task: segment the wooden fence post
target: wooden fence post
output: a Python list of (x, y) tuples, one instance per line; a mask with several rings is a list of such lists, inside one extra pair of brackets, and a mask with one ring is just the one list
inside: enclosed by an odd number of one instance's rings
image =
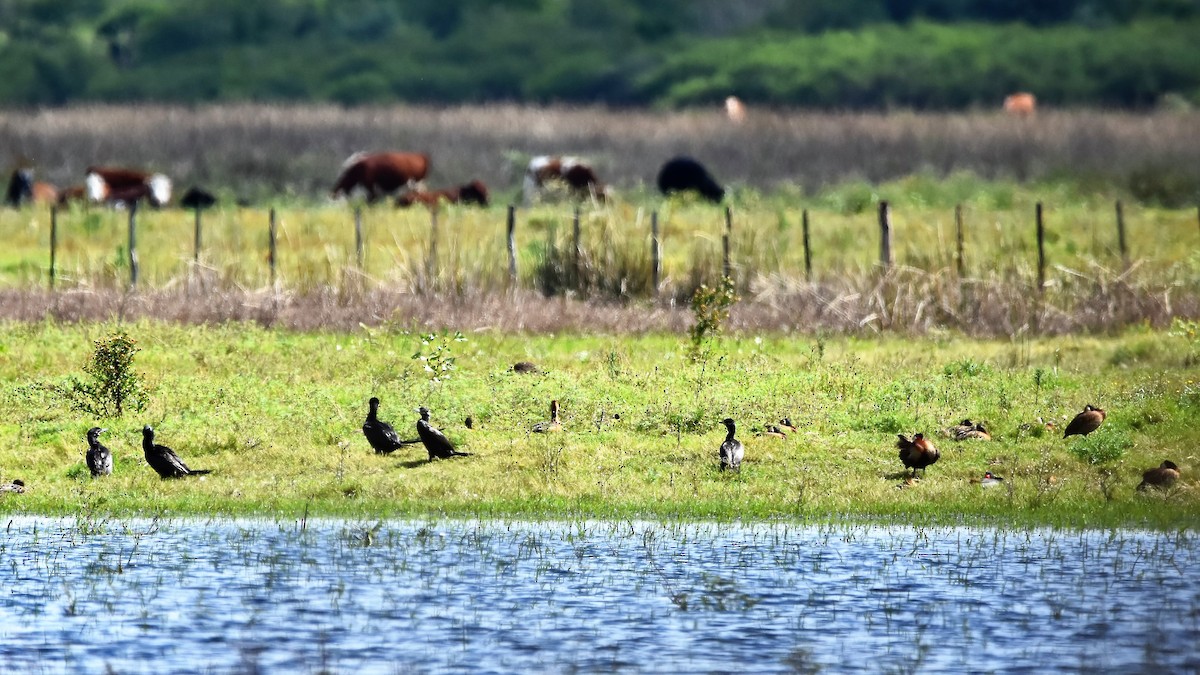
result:
[(129, 230), (129, 240), (128, 244), (129, 248), (130, 276), (130, 288), (135, 289), (138, 283), (139, 271), (139, 265), (136, 247), (136, 216), (138, 208), (138, 200), (133, 200), (130, 205), (128, 224)]
[(1043, 206), (1042, 202), (1036, 202), (1036, 224), (1038, 259), (1038, 286), (1037, 290), (1040, 295), (1043, 291), (1045, 282), (1045, 266), (1044, 233)]
[(57, 238), (57, 206), (52, 205), (50, 211), (50, 252), (49, 275), (49, 287), (52, 292), (55, 288), (56, 276), (56, 260)]
[(202, 244), (202, 221), (201, 210), (198, 206), (194, 211), (194, 263), (198, 263)]
[(812, 263), (811, 256), (810, 233), (809, 213), (807, 209), (802, 210), (802, 232), (806, 277), (806, 281), (811, 282), (812, 278)]
[(1125, 224), (1123, 210), (1123, 205), (1121, 200), (1117, 200), (1115, 205), (1116, 221), (1118, 233), (1118, 244), (1123, 266), (1127, 269), (1130, 264), (1127, 247), (1125, 229)]
[(438, 231), (438, 208), (436, 206), (430, 210), (431, 224), (431, 232), (429, 254), (427, 265), (426, 275), (429, 282), (429, 288), (433, 289), (435, 285), (434, 281), (437, 275)]
[(885, 270), (889, 269), (892, 263), (891, 238), (890, 206), (888, 201), (884, 200), (879, 202), (878, 215), (879, 225), (881, 230), (880, 251), (880, 261)]
[(356, 263), (357, 267), (361, 272), (364, 262), (364, 244), (362, 232), (362, 210), (361, 206), (356, 206), (354, 213), (355, 243), (356, 257)]
[(661, 276), (661, 253), (659, 233), (658, 215), (657, 211), (652, 211), (651, 218), (651, 265), (653, 292), (655, 296), (659, 296), (659, 288)]
[(722, 237), (723, 253), (723, 278), (732, 278), (731, 240), (732, 220), (731, 207), (727, 205), (724, 210), (725, 224), (725, 232)]
[(962, 204), (956, 204), (954, 213), (956, 232), (956, 267), (957, 275), (961, 280), (965, 275), (964, 246), (964, 235), (962, 209)]
[(276, 268), (277, 264), (277, 221), (275, 208), (271, 208), (269, 212), (269, 255), (270, 277), (270, 283), (273, 288), (276, 284), (277, 272)]
[(509, 261), (509, 274), (510, 286), (515, 289), (517, 284), (518, 276), (518, 272), (515, 239), (515, 206), (510, 204), (507, 209), (507, 246)]
[(577, 290), (580, 284), (581, 248), (581, 232), (580, 207), (576, 203), (573, 216), (573, 237), (572, 260), (572, 284)]

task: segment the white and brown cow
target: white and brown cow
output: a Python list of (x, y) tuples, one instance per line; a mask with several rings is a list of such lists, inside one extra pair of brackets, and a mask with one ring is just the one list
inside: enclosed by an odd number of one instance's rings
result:
[(590, 197), (602, 202), (609, 196), (608, 188), (601, 182), (590, 165), (576, 157), (558, 156), (536, 156), (531, 159), (526, 169), (524, 181), (524, 195), (526, 204), (531, 204), (550, 184), (557, 183), (565, 184), (571, 196), (582, 199)]
[(169, 178), (163, 174), (118, 167), (91, 166), (87, 168), (85, 182), (87, 197), (90, 202), (108, 204), (117, 206), (128, 205), (138, 201), (145, 201), (156, 207), (165, 206), (171, 199), (172, 184)]

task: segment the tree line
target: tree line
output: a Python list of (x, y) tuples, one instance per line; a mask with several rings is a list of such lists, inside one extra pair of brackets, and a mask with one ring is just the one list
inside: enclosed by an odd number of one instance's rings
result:
[(82, 102), (332, 101), (344, 104), (516, 102), (675, 106), (713, 103), (732, 93), (752, 103), (834, 109), (950, 109), (993, 105), (1008, 92), (1027, 89), (1055, 105), (1144, 108), (1168, 100), (1181, 105), (1200, 104), (1200, 64), (1193, 37), (1200, 34), (1200, 0), (740, 0), (327, 0), (0, 0), (0, 105), (17, 106)]

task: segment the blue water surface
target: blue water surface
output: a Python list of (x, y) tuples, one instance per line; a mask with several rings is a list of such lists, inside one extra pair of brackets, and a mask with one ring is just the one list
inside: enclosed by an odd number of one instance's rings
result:
[(431, 521), (98, 520), (13, 517), (0, 541), (0, 654), (5, 672), (52, 673), (774, 672), (907, 672), (1200, 671), (1200, 548), (1193, 533), (855, 525)]

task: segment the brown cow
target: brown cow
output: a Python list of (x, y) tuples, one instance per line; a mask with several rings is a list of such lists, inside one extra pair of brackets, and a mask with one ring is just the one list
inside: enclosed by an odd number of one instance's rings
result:
[(1036, 99), (1033, 94), (1025, 92), (1020, 92), (1009, 95), (1005, 99), (1003, 105), (1004, 111), (1009, 114), (1020, 117), (1026, 117), (1034, 115), (1036, 107)]
[(153, 174), (138, 170), (119, 167), (101, 167), (93, 166), (87, 168), (85, 182), (89, 200), (96, 203), (106, 203), (114, 205), (126, 205), (138, 200), (145, 200), (157, 208), (166, 205), (170, 200), (172, 186), (169, 178), (162, 174)]
[(430, 158), (428, 154), (395, 152), (365, 153), (360, 152), (349, 157), (343, 164), (343, 169), (332, 191), (332, 197), (336, 198), (342, 195), (349, 197), (355, 187), (362, 187), (367, 193), (367, 202), (373, 202), (401, 188), (417, 183), (425, 178), (429, 170)]
[(524, 181), (524, 194), (526, 203), (532, 203), (548, 182), (561, 182), (567, 185), (572, 196), (580, 198), (593, 197), (602, 202), (608, 195), (608, 190), (598, 178), (593, 169), (587, 164), (575, 157), (546, 156), (538, 156), (531, 159), (527, 168)]
[(408, 207), (418, 202), (431, 208), (435, 208), (443, 201), (454, 204), (460, 203), (487, 206), (489, 202), (487, 187), (481, 180), (474, 181), (455, 187), (432, 191), (410, 191), (397, 198), (395, 203), (397, 207)]

